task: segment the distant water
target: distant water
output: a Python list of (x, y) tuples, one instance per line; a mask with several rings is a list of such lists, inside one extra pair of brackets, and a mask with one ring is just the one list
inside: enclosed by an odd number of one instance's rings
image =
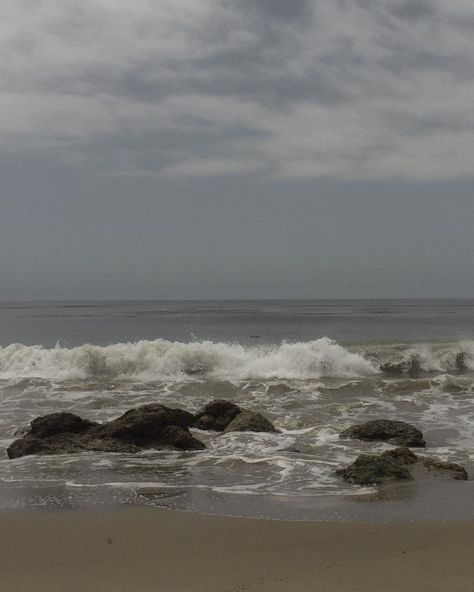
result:
[[(387, 446), (340, 440), (337, 434), (352, 423), (383, 417), (408, 421), (422, 428), (433, 456), (462, 463), (474, 475), (474, 300), (388, 300), (318, 301), (52, 302), (0, 303), (0, 455), (14, 438), (14, 432), (39, 415), (65, 409), (96, 421), (110, 420), (129, 408), (154, 401), (194, 411), (213, 398), (227, 398), (245, 407), (262, 411), (281, 429), (281, 434), (212, 434), (195, 431), (209, 448), (198, 453), (148, 451), (137, 455), (92, 454), (0, 460), (0, 507), (77, 506), (117, 503), (137, 503), (277, 517), (311, 517), (315, 499), (368, 499), (375, 490), (346, 485), (334, 476), (334, 470), (351, 462), (362, 451), (383, 451)], [(419, 492), (407, 497), (419, 500)]]
[(160, 338), (172, 341), (187, 342), (207, 340), (245, 344), (262, 343), (279, 343), (284, 340), (304, 342), (326, 336), (346, 344), (351, 343), (394, 342), (398, 341), (419, 342), (454, 341), (474, 338), (474, 299), (466, 300), (359, 300), (269, 301), (131, 301), (0, 303), (0, 346), (18, 342), (28, 345), (54, 346), (58, 344), (68, 347), (89, 343), (100, 345)]

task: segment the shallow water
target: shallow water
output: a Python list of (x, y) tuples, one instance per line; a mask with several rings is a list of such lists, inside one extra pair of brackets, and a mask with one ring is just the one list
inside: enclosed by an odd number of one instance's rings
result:
[[(339, 433), (353, 423), (384, 417), (411, 422), (423, 431), (428, 444), (426, 454), (462, 464), (474, 475), (474, 302), (390, 302), (363, 301), (338, 303), (116, 303), (4, 304), (0, 310), (0, 450), (0, 507), (64, 507), (140, 503), (219, 513), (299, 519), (362, 516), (443, 516), (468, 512), (471, 482), (437, 485), (435, 495), (432, 485), (406, 486), (388, 491), (347, 485), (334, 475), (335, 470), (352, 462), (360, 452), (380, 452), (390, 446), (339, 439)], [(16, 432), (36, 416), (64, 409), (97, 421), (110, 420), (130, 408), (153, 401), (194, 411), (213, 398), (227, 398), (242, 406), (261, 411), (282, 431), (278, 434), (235, 433), (222, 435), (193, 430), (208, 446), (204, 452), (148, 451), (135, 455), (93, 453), (8, 460), (3, 454)], [(466, 504), (436, 506), (454, 489), (458, 500), (466, 499)], [(365, 502), (378, 498), (369, 511)], [(388, 363), (391, 372), (379, 369)], [(438, 334), (433, 333), (438, 315)]]

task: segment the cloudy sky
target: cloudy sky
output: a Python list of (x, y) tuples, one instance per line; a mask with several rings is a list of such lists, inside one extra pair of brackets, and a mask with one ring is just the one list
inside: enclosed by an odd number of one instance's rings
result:
[(472, 296), (474, 292), (474, 4), (466, 0), (145, 0), (1, 0), (0, 17), (0, 298), (187, 298)]

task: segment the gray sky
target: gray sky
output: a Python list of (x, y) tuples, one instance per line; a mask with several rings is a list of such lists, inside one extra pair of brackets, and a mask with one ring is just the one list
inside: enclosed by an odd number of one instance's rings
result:
[(474, 6), (471, 0), (126, 0), (1, 0), (0, 19), (0, 299), (75, 298), (469, 297), (474, 295)]

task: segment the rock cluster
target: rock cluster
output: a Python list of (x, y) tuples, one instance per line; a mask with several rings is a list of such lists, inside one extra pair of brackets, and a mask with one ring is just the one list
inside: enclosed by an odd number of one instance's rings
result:
[(170, 408), (160, 404), (151, 404), (132, 409), (114, 420), (101, 424), (84, 419), (72, 413), (55, 413), (37, 418), (31, 422), (31, 427), (21, 438), (14, 441), (7, 450), (8, 458), (15, 458), (27, 455), (68, 454), (87, 451), (134, 453), (146, 448), (188, 450), (201, 450), (205, 448), (205, 444), (192, 435), (189, 428), (194, 427), (204, 430), (212, 430), (224, 432), (235, 431), (257, 431), (276, 432), (274, 426), (259, 413), (243, 409), (228, 401), (218, 400), (208, 404), (196, 416), (184, 410)]
[(194, 427), (204, 430), (208, 430), (228, 432), (241, 431), (266, 432), (275, 432), (277, 431), (271, 422), (259, 413), (243, 409), (228, 401), (224, 400), (215, 400), (207, 405), (195, 416)]
[(380, 441), (400, 447), (386, 451), (379, 455), (367, 454), (362, 454), (347, 468), (336, 471), (336, 474), (348, 482), (363, 485), (379, 484), (394, 481), (407, 481), (415, 478), (440, 477), (464, 480), (468, 478), (466, 471), (461, 465), (439, 461), (428, 457), (418, 456), (411, 451), (409, 447), (425, 447), (426, 443), (420, 430), (409, 424), (399, 421), (382, 419), (369, 421), (363, 424), (352, 426), (341, 433), (339, 437), (358, 439), (364, 441)]
[[(191, 433), (190, 428), (201, 430), (210, 430), (222, 433), (250, 431), (255, 432), (277, 432), (273, 424), (260, 413), (241, 408), (228, 400), (213, 400), (196, 414), (180, 409), (170, 408), (160, 404), (151, 404), (132, 409), (112, 421), (100, 424), (66, 412), (49, 414), (32, 420), (29, 430), (11, 444), (7, 450), (8, 458), (15, 458), (28, 455), (68, 454), (89, 451), (132, 453), (151, 448), (195, 451), (204, 449), (206, 445)], [(369, 485), (398, 481), (407, 481), (417, 478), (439, 477), (463, 480), (468, 478), (465, 469), (460, 465), (414, 454), (409, 447), (425, 447), (426, 443), (420, 430), (409, 424), (399, 421), (380, 419), (353, 426), (340, 433), (340, 437), (383, 442), (399, 446), (379, 454), (362, 454), (349, 466), (335, 472), (339, 476), (352, 484)]]
[(336, 474), (348, 482), (360, 485), (367, 485), (380, 484), (395, 481), (407, 481), (416, 478), (424, 478), (428, 476), (448, 478), (459, 480), (467, 480), (468, 476), (465, 470), (460, 464), (443, 462), (427, 457), (417, 456), (407, 448), (402, 447), (376, 455), (362, 454), (347, 468), (336, 471)]

